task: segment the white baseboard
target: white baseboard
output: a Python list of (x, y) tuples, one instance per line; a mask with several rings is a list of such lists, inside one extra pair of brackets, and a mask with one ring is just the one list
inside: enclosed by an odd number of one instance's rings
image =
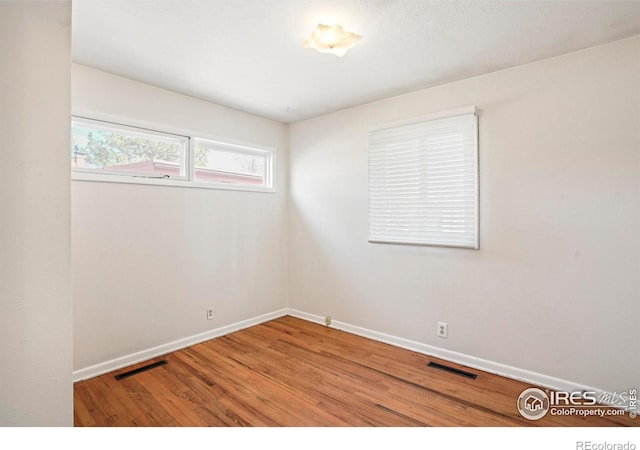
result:
[[(587, 389), (587, 387), (578, 385), (574, 383), (518, 368), (456, 352), (387, 334), (360, 327), (343, 322), (332, 320), (330, 327), (402, 348), (462, 365), (467, 367), (476, 369), (540, 386), (558, 390), (574, 390)], [(324, 324), (324, 317), (318, 316), (295, 310), (289, 309), (286, 314), (309, 321)]]
[(141, 351), (78, 370), (73, 372), (73, 381), (75, 382), (88, 379), (144, 361), (164, 355), (171, 352), (186, 348), (193, 345), (238, 331), (288, 314), (286, 308), (238, 322), (195, 335)]
[[(489, 373), (524, 382), (536, 387), (548, 388), (555, 391), (576, 392), (595, 392), (599, 394), (607, 394), (610, 399), (613, 393), (607, 391), (523, 369), (472, 356), (413, 341), (334, 320), (332, 320), (330, 327), (391, 345), (438, 358)], [(286, 310), (288, 315), (312, 322), (318, 323), (326, 326), (324, 317), (289, 308)], [(620, 407), (618, 405), (604, 404), (608, 406)]]
[[(330, 327), (353, 334), (462, 365), (471, 368), (517, 380), (536, 386), (558, 391), (575, 392), (589, 391), (598, 393), (611, 394), (605, 390), (592, 387), (480, 358), (448, 350), (364, 328), (343, 322), (332, 320)], [(325, 325), (324, 317), (289, 308), (279, 310), (175, 341), (74, 371), (73, 376), (74, 382), (91, 378), (125, 367), (225, 335), (287, 315), (308, 321)]]

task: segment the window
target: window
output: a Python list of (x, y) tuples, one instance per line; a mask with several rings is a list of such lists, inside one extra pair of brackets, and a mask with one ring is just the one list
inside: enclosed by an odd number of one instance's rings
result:
[(187, 179), (186, 157), (190, 141), (185, 137), (119, 125), (78, 118), (72, 121), (72, 167), (75, 171), (93, 173), (105, 173), (119, 175), (166, 178)]
[(205, 139), (197, 137), (171, 133), (78, 117), (72, 119), (71, 159), (73, 180), (102, 181), (209, 188), (236, 189), (258, 191), (273, 191), (274, 149)]
[(374, 127), (369, 132), (369, 242), (479, 248), (478, 177), (478, 123), (474, 107), (426, 119), (422, 118)]
[(267, 187), (271, 185), (270, 175), (271, 171), (272, 151), (245, 147), (207, 140), (195, 139), (195, 168), (194, 175), (196, 181), (220, 183), (253, 185)]

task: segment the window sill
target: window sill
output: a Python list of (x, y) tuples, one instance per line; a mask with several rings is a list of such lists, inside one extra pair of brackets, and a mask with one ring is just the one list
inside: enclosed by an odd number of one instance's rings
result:
[(241, 191), (267, 193), (275, 193), (276, 189), (272, 187), (265, 187), (220, 183), (203, 182), (160, 178), (151, 178), (124, 176), (89, 173), (72, 171), (71, 181), (78, 181), (101, 182), (143, 185), (192, 188)]

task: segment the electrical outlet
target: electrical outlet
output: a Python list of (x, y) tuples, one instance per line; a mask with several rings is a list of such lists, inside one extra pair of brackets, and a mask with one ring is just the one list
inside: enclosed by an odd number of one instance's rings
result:
[(439, 337), (446, 338), (448, 337), (448, 327), (447, 323), (442, 322), (438, 322), (437, 326), (438, 326), (437, 330), (437, 334)]
[(213, 310), (214, 309), (211, 308), (207, 309), (207, 320), (209, 320), (213, 319), (214, 315)]

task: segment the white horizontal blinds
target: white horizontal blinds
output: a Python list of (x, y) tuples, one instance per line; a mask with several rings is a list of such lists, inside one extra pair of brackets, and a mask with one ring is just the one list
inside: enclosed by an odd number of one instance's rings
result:
[(477, 117), (474, 112), (461, 115), (373, 130), (369, 134), (369, 241), (376, 242), (478, 248), (478, 206)]

